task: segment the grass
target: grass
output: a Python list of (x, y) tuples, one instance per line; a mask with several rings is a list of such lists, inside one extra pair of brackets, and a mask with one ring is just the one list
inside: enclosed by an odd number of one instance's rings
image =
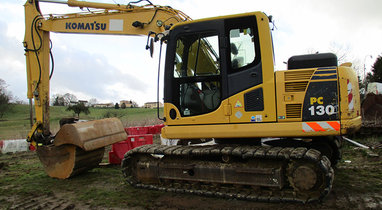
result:
[[(27, 197), (29, 196), (38, 197), (45, 195), (60, 194), (68, 194), (67, 198), (74, 203), (80, 202), (87, 203), (91, 206), (99, 206), (114, 207), (115, 205), (124, 206), (135, 206), (148, 207), (151, 200), (159, 196), (159, 192), (144, 190), (138, 190), (129, 186), (125, 183), (119, 166), (104, 167), (94, 169), (83, 175), (72, 179), (63, 180), (53, 179), (47, 176), (41, 164), (36, 155), (32, 152), (28, 152), (17, 154), (0, 154), (0, 209), (8, 209), (14, 202), (8, 198)], [(86, 120), (92, 120), (101, 119), (107, 117), (116, 117), (120, 118), (125, 127), (134, 126), (151, 125), (163, 123), (157, 119), (157, 109), (133, 108), (120, 109), (108, 108), (90, 108), (90, 115), (81, 114), (79, 119)], [(13, 105), (11, 110), (6, 113), (0, 121), (0, 140), (5, 139), (21, 139), (26, 137), (30, 129), (29, 118), (29, 105)], [(76, 115), (72, 112), (66, 111), (66, 107), (61, 107), (50, 107), (50, 126), (53, 133), (59, 130), (59, 120), (66, 117), (73, 117)], [(103, 162), (107, 162), (107, 151), (105, 155)]]
[[(125, 182), (119, 166), (103, 166), (93, 169), (88, 172), (72, 178), (71, 179), (61, 180), (51, 178), (46, 175), (36, 155), (32, 152), (26, 152), (17, 154), (0, 154), (0, 163), (6, 164), (0, 167), (0, 209), (6, 209), (14, 206), (14, 198), (19, 198), (31, 196), (37, 197), (53, 195), (64, 195), (64, 198), (73, 203), (85, 204), (93, 208), (101, 209), (116, 208), (141, 207), (147, 209), (156, 208), (164, 192), (133, 188)], [(378, 147), (372, 151), (376, 153), (381, 157), (370, 157), (361, 150), (348, 143), (344, 143), (343, 152), (343, 157), (336, 169), (333, 189), (336, 195), (343, 194), (351, 194), (357, 197), (366, 194), (374, 193), (380, 194), (382, 190), (382, 148)], [(365, 139), (366, 145), (372, 145), (379, 142), (379, 139)], [(207, 199), (206, 203), (213, 202), (222, 202), (222, 200)], [(171, 193), (165, 193), (170, 197), (179, 196)], [(104, 161), (107, 160), (107, 151), (104, 157)], [(187, 195), (181, 198), (187, 200)], [(344, 162), (351, 159), (351, 163)]]
[[(119, 166), (105, 166), (93, 169), (88, 172), (70, 179), (63, 180), (53, 179), (46, 175), (36, 155), (32, 151), (18, 154), (0, 154), (0, 209), (8, 209), (14, 205), (14, 199), (54, 195), (64, 195), (64, 198), (73, 203), (84, 203), (93, 208), (124, 208), (137, 206), (144, 208), (157, 208), (156, 204), (163, 194), (162, 192), (132, 188), (125, 182)], [(357, 197), (371, 193), (382, 194), (382, 137), (361, 138), (359, 136), (356, 140), (368, 146), (373, 146), (372, 152), (378, 154), (379, 157), (372, 156), (365, 150), (359, 149), (345, 141), (342, 150), (343, 156), (336, 169), (333, 190), (337, 196), (341, 194), (353, 194)], [(90, 115), (79, 115), (83, 120), (102, 119), (105, 115), (118, 116), (126, 126), (156, 124), (160, 122), (156, 120), (156, 110), (139, 108), (129, 109), (118, 109), (90, 108)], [(28, 114), (29, 116), (28, 105), (16, 105), (0, 121), (0, 140), (4, 138), (24, 138), (29, 129)], [(74, 116), (72, 112), (66, 112), (64, 107), (51, 107), (51, 128), (58, 129), (58, 119)], [(103, 161), (107, 163), (107, 151)], [(175, 194), (167, 193), (171, 197), (177, 196)], [(213, 200), (207, 199), (206, 204)], [(217, 200), (220, 204), (223, 200)]]
[[(60, 194), (65, 194), (67, 199), (74, 203), (80, 202), (90, 204), (90, 206), (102, 206), (110, 208), (117, 206), (121, 207), (126, 206), (136, 206), (147, 207), (152, 200), (160, 196), (161, 192), (146, 190), (140, 190), (133, 188), (125, 183), (119, 165), (113, 166), (106, 166), (94, 169), (86, 173), (70, 179), (61, 180), (48, 177), (45, 173), (36, 155), (32, 152), (26, 152), (24, 157), (17, 156), (18, 154), (12, 154), (0, 155), (0, 161), (7, 164), (0, 169), (0, 195), (5, 195), (9, 198), (15, 197), (32, 196), (40, 197), (45, 195)], [(11, 202), (5, 199), (0, 196), (0, 209), (8, 208)]]
[[(100, 119), (108, 117), (119, 117), (125, 127), (136, 126), (160, 124), (162, 122), (157, 119), (157, 109), (133, 108), (120, 109), (108, 108), (90, 108), (90, 114), (88, 115), (80, 114), (80, 119), (85, 120), (91, 120)], [(0, 120), (0, 140), (5, 139), (22, 139), (26, 137), (31, 127), (29, 120), (29, 105), (13, 105), (11, 110), (6, 113)], [(66, 117), (75, 117), (74, 113), (70, 111), (66, 111), (66, 107), (58, 106), (50, 107), (50, 126), (53, 133), (57, 132), (59, 128), (59, 120)], [(163, 110), (160, 110), (162, 117)]]
[[(368, 150), (359, 148), (345, 141), (342, 149), (343, 155), (341, 162), (338, 164), (335, 177), (334, 188), (341, 188), (345, 189), (349, 192), (366, 193), (382, 193), (382, 176), (381, 178), (382, 170), (382, 137), (376, 137), (362, 138), (358, 137), (357, 141), (368, 146), (372, 147), (372, 150)], [(370, 155), (370, 151), (371, 152), (379, 156)], [(377, 148), (373, 148), (375, 145), (379, 145)]]

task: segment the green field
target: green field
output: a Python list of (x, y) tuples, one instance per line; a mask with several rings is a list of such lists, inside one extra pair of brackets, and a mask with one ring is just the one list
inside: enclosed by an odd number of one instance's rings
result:
[[(343, 142), (342, 159), (335, 168), (335, 178), (332, 191), (323, 202), (306, 204), (296, 203), (267, 203), (242, 201), (234, 199), (209, 198), (209, 197), (149, 190), (145, 189), (135, 189), (126, 183), (119, 165), (110, 165), (104, 164), (99, 167), (72, 178), (64, 180), (54, 179), (47, 176), (35, 152), (31, 151), (13, 154), (0, 154), (0, 209), (148, 209), (291, 209), (295, 210), (302, 209), (382, 209), (382, 137), (378, 136), (370, 137), (358, 137), (354, 139), (370, 147), (370, 150), (360, 149), (347, 142)], [(161, 123), (156, 117), (156, 109), (133, 108), (123, 109), (90, 108), (90, 115), (80, 115), (81, 119), (89, 120), (115, 116), (121, 119), (125, 127), (132, 126), (151, 125)], [(14, 105), (13, 109), (0, 120), (0, 139), (24, 138), (30, 130), (28, 105)], [(65, 111), (66, 107), (51, 107), (51, 126), (53, 131), (58, 129), (58, 122), (61, 118), (75, 116), (72, 112)], [(108, 152), (112, 146), (108, 146), (104, 155), (103, 163), (108, 163)], [(159, 142), (154, 140), (154, 144)]]
[[(92, 120), (110, 117), (119, 117), (125, 127), (133, 126), (152, 125), (163, 123), (157, 119), (157, 109), (133, 108), (120, 109), (108, 108), (89, 108), (91, 114), (87, 115), (80, 113), (80, 120)], [(7, 139), (22, 139), (26, 137), (31, 127), (29, 120), (29, 105), (12, 105), (11, 110), (6, 113), (0, 120), (0, 140)], [(58, 131), (59, 127), (59, 120), (66, 117), (72, 117), (77, 116), (71, 111), (66, 111), (67, 107), (59, 106), (52, 106), (50, 109), (50, 121), (51, 131), (54, 133)], [(162, 109), (160, 113), (162, 117)]]
[[(62, 180), (50, 178), (46, 175), (38, 158), (33, 151), (13, 154), (0, 154), (0, 209), (138, 209), (261, 209), (284, 209), (288, 210), (313, 209), (381, 209), (382, 205), (382, 149), (379, 138), (369, 138), (364, 143), (369, 146), (375, 145), (373, 152), (380, 155), (377, 157), (368, 155), (366, 150), (359, 149), (344, 141), (343, 158), (339, 163), (335, 171), (335, 178), (332, 191), (323, 202), (305, 204), (299, 203), (269, 203), (242, 201), (234, 199), (226, 199), (149, 190), (145, 189), (135, 189), (126, 183), (119, 165), (104, 165), (69, 179)], [(106, 163), (108, 159), (108, 153), (106, 152), (102, 162)]]

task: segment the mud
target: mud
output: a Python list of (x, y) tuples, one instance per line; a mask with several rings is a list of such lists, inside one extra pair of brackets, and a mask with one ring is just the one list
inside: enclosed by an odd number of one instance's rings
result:
[[(61, 186), (55, 186), (46, 193), (39, 194), (33, 193), (24, 193), (20, 190), (16, 193), (11, 191), (11, 189), (23, 188), (15, 183), (10, 183), (0, 182), (0, 209), (59, 209), (63, 210), (78, 209), (292, 209), (382, 209), (382, 188), (377, 188), (371, 189), (374, 185), (381, 186), (382, 180), (381, 172), (382, 170), (382, 154), (380, 149), (374, 152), (380, 155), (376, 158), (370, 158), (355, 148), (350, 148), (344, 152), (344, 158), (337, 167), (336, 172), (333, 189), (329, 195), (320, 203), (311, 203), (307, 204), (297, 203), (268, 203), (243, 201), (231, 199), (220, 199), (193, 195), (162, 192), (140, 189), (134, 189), (123, 182), (119, 167), (115, 166), (102, 167), (96, 171), (92, 171), (79, 177), (75, 177), (63, 184), (61, 182), (53, 182)], [(40, 179), (49, 180), (51, 178), (43, 178), (46, 176), (36, 169), (32, 168), (24, 169), (21, 167), (14, 169), (22, 160), (39, 161), (34, 152), (29, 152), (20, 154), (6, 155), (0, 155), (0, 180), (9, 176), (25, 173), (29, 174), (31, 183)], [(104, 199), (103, 195), (93, 199), (76, 199), (80, 192), (90, 192), (83, 189), (91, 185), (95, 189), (106, 189), (112, 193), (124, 194), (121, 200), (117, 200), (112, 204), (98, 204), (93, 201), (96, 199)], [(83, 182), (90, 180), (88, 185), (79, 185), (67, 187), (63, 190), (62, 186), (67, 185), (75, 185), (80, 178)], [(93, 182), (91, 181), (100, 175), (104, 176), (101, 181)], [(142, 198), (142, 201), (133, 202), (135, 198)], [(381, 144), (377, 144), (373, 147), (381, 148)], [(107, 169), (113, 169), (107, 173), (102, 172)], [(343, 162), (350, 159), (351, 163)], [(115, 179), (116, 176), (120, 176), (121, 178)]]
[(33, 196), (17, 197), (10, 199), (6, 200), (12, 203), (7, 209), (13, 210), (20, 209), (52, 209), (61, 210), (82, 209), (88, 209), (91, 207), (88, 205), (84, 204), (74, 203), (59, 197), (53, 194), (47, 194), (49, 195), (45, 195), (37, 197)]

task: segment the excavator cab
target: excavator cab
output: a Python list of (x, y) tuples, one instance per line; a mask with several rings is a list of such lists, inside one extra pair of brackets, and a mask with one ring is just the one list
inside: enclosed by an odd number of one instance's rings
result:
[[(262, 116), (262, 122), (276, 122), (275, 93), (273, 67), (273, 56), (272, 45), (269, 29), (269, 20), (264, 13), (256, 12), (210, 19), (205, 19), (176, 25), (171, 29), (168, 40), (167, 53), (165, 69), (165, 83), (164, 94), (166, 123), (169, 126), (164, 129), (163, 134), (169, 138), (178, 138), (179, 136), (172, 135), (172, 126), (209, 124), (220, 125), (235, 122), (249, 123), (252, 116)], [(236, 113), (236, 117), (231, 116)]]

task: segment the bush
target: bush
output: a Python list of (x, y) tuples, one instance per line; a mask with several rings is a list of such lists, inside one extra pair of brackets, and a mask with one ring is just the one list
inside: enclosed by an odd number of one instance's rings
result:
[(68, 111), (73, 111), (76, 115), (77, 113), (78, 119), (81, 112), (82, 112), (87, 115), (90, 113), (89, 108), (87, 107), (82, 103), (78, 103), (78, 104), (71, 106), (70, 106), (65, 110)]

